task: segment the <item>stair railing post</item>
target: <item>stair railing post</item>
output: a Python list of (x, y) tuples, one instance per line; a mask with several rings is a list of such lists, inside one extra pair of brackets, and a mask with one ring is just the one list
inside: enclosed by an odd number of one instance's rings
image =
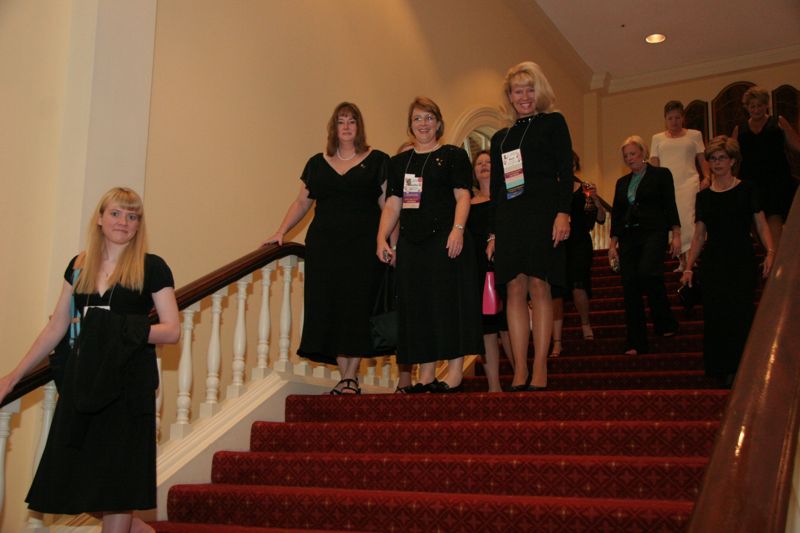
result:
[(245, 364), (246, 340), (246, 311), (247, 289), (253, 278), (252, 274), (248, 274), (237, 281), (237, 317), (234, 331), (233, 348), (232, 377), (232, 382), (227, 388), (226, 398), (235, 398), (241, 396), (245, 390), (244, 382)]
[(274, 367), (276, 371), (282, 372), (286, 372), (290, 371), (291, 367), (288, 355), (290, 346), (291, 320), (292, 316), (291, 309), (291, 294), (292, 272), (298, 261), (296, 256), (287, 256), (278, 261), (283, 272), (283, 299), (281, 307), (279, 344), (279, 358)]
[(261, 286), (262, 291), (261, 298), (261, 306), (259, 315), (258, 334), (257, 357), (257, 366), (251, 370), (251, 379), (261, 379), (267, 376), (269, 372), (268, 361), (270, 348), (269, 343), (271, 322), (269, 305), (270, 299), (271, 274), (277, 269), (274, 262), (261, 268), (262, 279)]
[(13, 414), (19, 412), (21, 400), (17, 399), (0, 409), (0, 453), (0, 481), (0, 513), (4, 506), (6, 474), (5, 469), (5, 461), (7, 450), (7, 442), (11, 432), (10, 427), (10, 421)]
[(205, 401), (200, 406), (200, 418), (209, 418), (219, 411), (220, 372), (221, 364), (221, 323), (222, 301), (229, 293), (228, 287), (224, 287), (211, 295), (211, 327), (207, 355), (207, 369)]
[(180, 439), (192, 432), (189, 420), (189, 414), (191, 406), (191, 393), (193, 366), (192, 361), (192, 345), (194, 324), (193, 320), (194, 314), (200, 310), (200, 303), (196, 302), (183, 310), (182, 338), (181, 339), (182, 347), (178, 370), (178, 394), (176, 402), (177, 407), (176, 420), (170, 427), (170, 439)]

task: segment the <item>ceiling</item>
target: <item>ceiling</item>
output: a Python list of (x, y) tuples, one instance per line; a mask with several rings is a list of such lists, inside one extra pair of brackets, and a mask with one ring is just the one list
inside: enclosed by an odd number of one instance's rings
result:
[[(605, 88), (612, 92), (800, 59), (800, 0), (534, 0), (594, 73), (592, 88)], [(645, 43), (644, 37), (651, 33), (662, 33), (668, 37), (664, 43), (653, 45)]]

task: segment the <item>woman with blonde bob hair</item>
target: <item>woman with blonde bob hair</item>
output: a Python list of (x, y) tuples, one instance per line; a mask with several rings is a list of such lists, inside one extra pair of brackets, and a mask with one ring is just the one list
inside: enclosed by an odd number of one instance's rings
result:
[(773, 241), (754, 183), (739, 179), (735, 176), (742, 157), (737, 140), (723, 135), (714, 138), (708, 145), (704, 154), (713, 175), (711, 187), (697, 194), (695, 231), (688, 257), (688, 267), (681, 279), (681, 284), (691, 286), (696, 279), (691, 268), (702, 252), (702, 262), (700, 274), (704, 315), (703, 355), (706, 374), (722, 379), (728, 387), (732, 384), (755, 313), (755, 295), (758, 265), (754, 252), (751, 226), (755, 227), (767, 252), (760, 272), (765, 279), (770, 272), (774, 257)]
[[(158, 380), (154, 344), (175, 343), (179, 337), (179, 319), (171, 270), (159, 256), (148, 254), (142, 200), (133, 190), (117, 187), (104, 194), (89, 222), (86, 251), (73, 258), (66, 270), (61, 293), (53, 315), (16, 368), (0, 380), (0, 399), (4, 398), (18, 382), (58, 346), (63, 361), (50, 360), (60, 392), (48, 439), (26, 501), (34, 511), (58, 514), (89, 513), (102, 520), (104, 533), (142, 533), (154, 531), (132, 512), (156, 507), (156, 471), (155, 396)], [(148, 314), (154, 306), (159, 320), (151, 325)], [(55, 372), (63, 366), (63, 375)]]
[[(541, 390), (547, 387), (547, 355), (553, 323), (551, 285), (563, 286), (566, 282), (566, 256), (564, 242), (569, 237), (572, 190), (572, 148), (570, 135), (564, 116), (553, 109), (555, 100), (551, 86), (537, 64), (525, 61), (508, 70), (503, 87), (515, 123), (511, 127), (500, 130), (493, 136), (491, 144), (491, 206), (492, 210), (486, 254), (490, 260), (494, 258), (496, 283), (507, 285), (506, 311), (512, 350), (515, 361), (511, 391)], [(533, 307), (534, 361), (532, 378), (528, 373), (527, 358), (530, 331), (527, 301), (530, 296)]]
[(622, 159), (631, 172), (617, 180), (612, 210), (608, 256), (611, 263), (620, 265), (623, 289), (627, 335), (625, 354), (632, 355), (647, 353), (648, 347), (643, 297), (646, 292), (656, 334), (663, 336), (672, 336), (676, 334), (678, 325), (671, 311), (664, 282), (664, 255), (668, 232), (672, 231), (670, 251), (675, 256), (681, 249), (681, 229), (672, 176), (668, 168), (651, 166), (647, 161), (647, 149), (641, 136), (635, 135), (625, 139), (621, 146)]

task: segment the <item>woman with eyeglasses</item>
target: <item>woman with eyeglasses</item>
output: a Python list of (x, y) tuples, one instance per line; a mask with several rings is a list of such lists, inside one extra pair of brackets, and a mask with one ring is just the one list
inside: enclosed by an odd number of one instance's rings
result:
[(735, 177), (742, 158), (737, 140), (723, 135), (715, 138), (708, 144), (705, 154), (713, 176), (711, 187), (697, 194), (695, 231), (687, 262), (688, 267), (682, 275), (681, 284), (692, 286), (695, 279), (692, 266), (698, 257), (702, 257), (700, 280), (703, 305), (704, 327), (703, 350), (706, 375), (722, 378), (728, 387), (732, 384), (754, 316), (758, 266), (754, 251), (750, 228), (754, 225), (766, 250), (766, 255), (760, 274), (766, 279), (771, 269), (774, 257), (773, 241), (754, 183)]
[[(392, 157), (386, 201), (381, 217), (377, 239), (377, 257), (387, 263), (395, 262), (398, 318), (397, 364), (419, 364), (419, 382), (398, 392), (457, 392), (463, 389), (463, 356), (482, 353), (481, 312), (473, 241), (465, 229), (470, 207), (472, 168), (466, 152), (454, 146), (439, 143), (445, 129), (439, 106), (429, 98), (418, 97), (409, 106), (407, 122), (409, 133), (414, 137), (414, 148)], [(440, 381), (435, 377), (436, 364), (440, 360), (449, 360), (446, 380)], [(386, 242), (399, 220), (400, 228), (396, 251)]]

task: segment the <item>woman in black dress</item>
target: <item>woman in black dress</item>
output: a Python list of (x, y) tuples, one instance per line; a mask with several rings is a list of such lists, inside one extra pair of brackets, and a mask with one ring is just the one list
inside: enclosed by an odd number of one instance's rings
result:
[[(132, 512), (156, 507), (156, 464), (155, 397), (158, 381), (154, 344), (176, 343), (180, 335), (179, 318), (171, 271), (162, 258), (147, 253), (144, 213), (140, 197), (131, 189), (115, 188), (104, 194), (90, 220), (86, 250), (71, 260), (65, 274), (65, 280), (54, 313), (29, 350), (14, 370), (0, 380), (0, 399), (4, 398), (17, 382), (43, 360), (61, 342), (80, 346), (81, 359), (73, 356), (70, 348), (47, 443), (26, 501), (33, 510), (45, 513), (64, 514), (89, 513), (102, 520), (104, 533), (153, 532), (151, 528)], [(153, 305), (158, 313), (159, 322), (151, 326), (147, 316)], [(100, 386), (86, 387), (88, 383)]]
[(331, 390), (331, 394), (359, 394), (358, 371), (361, 358), (385, 354), (372, 349), (369, 322), (382, 272), (382, 265), (373, 255), (375, 233), (383, 204), (389, 158), (384, 152), (371, 149), (367, 143), (362, 114), (355, 104), (344, 102), (337, 105), (328, 123), (328, 140), (325, 154), (319, 153), (308, 160), (301, 176), (302, 182), (298, 196), (290, 206), (279, 228), (265, 243), (283, 243), (284, 235), (302, 219), (316, 201), (315, 215), (306, 235), (306, 257), (303, 330), (298, 355), (319, 363), (337, 364), (341, 375), (339, 383)]
[[(478, 270), (478, 282), (479, 295), (483, 296), (485, 277), (491, 266), (481, 243), (487, 242), (489, 232), (491, 159), (489, 150), (481, 150), (473, 157), (473, 171), (477, 187), (474, 195), (471, 200), (470, 214), (467, 223), (467, 227), (476, 244), (475, 248)], [(495, 314), (482, 314), (482, 328), (485, 352), (484, 359), (484, 368), (488, 383), (488, 392), (502, 392), (499, 377), (499, 355), (498, 334), (505, 321), (503, 310)]]
[(676, 335), (678, 324), (671, 312), (664, 282), (664, 257), (668, 231), (672, 231), (670, 254), (677, 257), (681, 248), (681, 230), (672, 177), (670, 170), (662, 167), (654, 167), (646, 163), (648, 152), (641, 137), (634, 135), (626, 139), (621, 146), (623, 160), (632, 172), (617, 180), (613, 202), (608, 255), (611, 264), (619, 263), (622, 278), (627, 334), (625, 355), (645, 354), (648, 348), (643, 295), (647, 295), (656, 334), (664, 336)]
[(749, 115), (749, 119), (743, 124), (735, 127), (731, 137), (739, 141), (742, 157), (738, 178), (753, 183), (757, 191), (775, 247), (779, 245), (783, 225), (789, 212), (797, 185), (796, 180), (792, 177), (789, 163), (785, 151), (787, 147), (800, 152), (800, 138), (788, 122), (781, 115), (776, 119), (768, 115), (769, 93), (763, 88), (755, 86), (748, 89), (742, 97), (742, 102)]
[[(506, 284), (507, 294), (506, 311), (513, 355), (515, 360), (511, 391), (545, 389), (547, 384), (547, 357), (553, 321), (551, 285), (563, 286), (565, 282), (565, 247), (562, 243), (570, 236), (569, 216), (572, 188), (572, 149), (569, 131), (564, 116), (554, 110), (554, 95), (549, 83), (537, 64), (530, 62), (523, 62), (511, 68), (505, 78), (504, 91), (516, 121), (513, 126), (498, 131), (492, 138), (491, 151), (493, 226), (486, 252), (488, 257), (494, 257), (496, 282)], [(527, 301), (529, 295), (532, 302), (534, 349), (533, 378), (529, 386), (527, 359), (530, 331)]]
[[(711, 187), (697, 194), (695, 231), (688, 257), (688, 265), (692, 266), (702, 252), (700, 279), (704, 314), (704, 361), (706, 374), (723, 378), (727, 385), (732, 384), (752, 322), (755, 310), (754, 301), (758, 269), (750, 229), (754, 225), (767, 252), (761, 273), (766, 278), (770, 272), (775, 252), (765, 216), (760, 206), (755, 183), (735, 178), (736, 170), (742, 158), (737, 140), (720, 135), (710, 142), (705, 152), (713, 177)], [(684, 271), (680, 282), (691, 286), (695, 276), (690, 268)]]
[[(383, 211), (377, 236), (377, 256), (386, 263), (396, 260), (396, 281), (399, 319), (397, 357), (398, 364), (420, 364), (419, 382), (406, 392), (456, 392), (462, 390), (463, 360), (464, 355), (483, 353), (479, 292), (472, 237), (464, 231), (470, 208), (471, 166), (465, 151), (452, 145), (442, 145), (438, 142), (444, 131), (444, 123), (438, 106), (428, 98), (418, 97), (409, 106), (408, 129), (414, 138), (414, 149), (392, 157), (386, 204)], [(435, 368), (437, 360), (449, 360), (446, 381), (435, 379)], [(386, 242), (399, 219), (399, 238), (396, 251)]]
[[(596, 223), (604, 224), (606, 216), (605, 209), (596, 193), (596, 185), (581, 180), (578, 176), (573, 176), (573, 189), (570, 218), (570, 236), (566, 243), (567, 266), (566, 273), (566, 286), (553, 288), (553, 305), (554, 309), (553, 332), (553, 346), (549, 357), (557, 357), (562, 353), (563, 301), (571, 297), (580, 318), (583, 338), (592, 341), (594, 337), (589, 318), (589, 300), (591, 296), (591, 269), (593, 257), (593, 246), (590, 232)], [(580, 172), (580, 160), (577, 154), (573, 152), (573, 166), (575, 174)]]

